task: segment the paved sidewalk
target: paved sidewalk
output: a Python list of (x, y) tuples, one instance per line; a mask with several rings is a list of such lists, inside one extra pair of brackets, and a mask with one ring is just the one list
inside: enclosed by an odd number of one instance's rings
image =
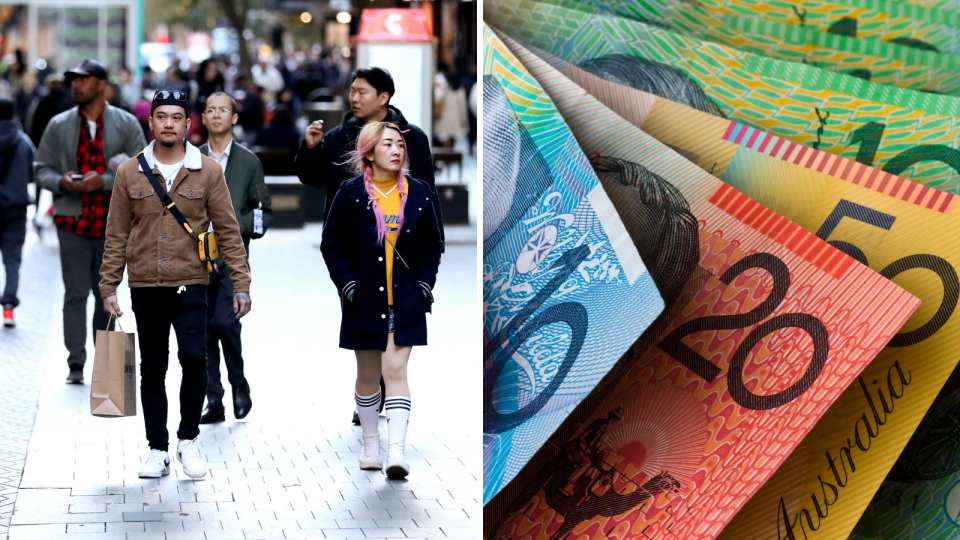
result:
[(45, 242), (31, 232), (23, 250), (24, 263), (18, 295), (22, 303), (15, 313), (20, 329), (0, 329), (0, 540), (7, 540), (7, 534), (22, 473), (39, 400), (44, 363), (48, 355), (51, 320), (59, 315), (57, 309), (62, 303), (62, 292), (46, 285), (60, 280), (58, 248), (55, 235), (48, 235)]
[[(477, 295), (477, 245), (451, 242), (441, 264), (434, 315), (429, 317), (430, 346), (413, 349), (410, 371), (413, 406), (406, 453), (413, 472), (406, 481), (389, 481), (381, 472), (358, 470), (359, 428), (352, 426), (354, 362), (351, 352), (338, 349), (339, 303), (319, 253), (319, 226), (298, 231), (274, 231), (252, 244), (253, 312), (244, 319), (244, 353), (254, 406), (246, 420), (234, 421), (229, 404), (227, 423), (201, 427), (200, 445), (209, 469), (206, 479), (188, 480), (177, 462), (171, 466), (171, 476), (156, 480), (137, 479), (141, 456), (147, 452), (142, 416), (109, 420), (90, 416), (89, 386), (65, 386), (66, 366), (59, 312), (63, 292), (58, 270), (45, 274), (56, 294), (56, 305), (47, 311), (46, 368), (33, 432), (9, 532), (9, 540), (51, 539), (220, 539), (478, 538), (480, 517), (480, 401), (480, 378), (463, 377), (479, 347)], [(169, 430), (174, 440), (178, 420), (179, 369), (173, 336), (167, 386), (170, 401)], [(117, 294), (126, 313), (120, 322), (128, 333), (136, 327), (125, 283)], [(85, 374), (89, 382), (94, 348), (91, 342)], [(31, 261), (30, 272), (51, 261), (38, 257)], [(381, 417), (382, 441), (386, 444), (385, 418)]]

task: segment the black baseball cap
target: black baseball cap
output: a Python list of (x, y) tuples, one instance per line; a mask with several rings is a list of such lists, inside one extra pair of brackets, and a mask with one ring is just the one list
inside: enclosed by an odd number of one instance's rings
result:
[(102, 80), (107, 80), (107, 71), (104, 66), (95, 60), (88, 59), (83, 61), (80, 65), (75, 68), (66, 71), (64, 76), (67, 81), (71, 81), (75, 76), (93, 76)]

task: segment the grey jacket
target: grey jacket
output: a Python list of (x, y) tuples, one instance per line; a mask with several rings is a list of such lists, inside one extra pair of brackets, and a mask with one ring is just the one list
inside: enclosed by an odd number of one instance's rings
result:
[[(50, 122), (42, 135), (33, 165), (35, 182), (41, 188), (47, 189), (53, 193), (54, 214), (65, 216), (80, 216), (82, 209), (80, 192), (62, 192), (59, 186), (60, 180), (67, 171), (78, 171), (76, 156), (79, 142), (81, 121), (77, 106), (67, 111), (56, 115)], [(103, 113), (103, 146), (105, 163), (116, 155), (124, 153), (131, 157), (136, 156), (146, 145), (142, 129), (134, 116), (120, 109), (107, 105)], [(107, 172), (102, 175), (105, 192), (113, 192), (115, 173)]]

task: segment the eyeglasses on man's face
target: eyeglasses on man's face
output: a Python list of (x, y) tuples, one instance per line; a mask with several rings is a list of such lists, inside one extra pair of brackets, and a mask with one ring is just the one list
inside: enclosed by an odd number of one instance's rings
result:
[(158, 90), (154, 96), (154, 100), (166, 100), (172, 96), (175, 100), (183, 102), (187, 102), (187, 95), (183, 92), (178, 91)]
[(218, 113), (223, 116), (227, 116), (231, 114), (230, 108), (224, 107), (210, 107), (204, 110), (204, 115), (213, 117)]

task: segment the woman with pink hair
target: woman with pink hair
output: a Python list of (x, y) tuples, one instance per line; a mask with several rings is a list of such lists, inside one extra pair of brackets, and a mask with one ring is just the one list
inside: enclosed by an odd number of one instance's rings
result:
[(435, 197), (426, 183), (406, 176), (407, 157), (403, 134), (395, 123), (369, 121), (361, 131), (351, 159), (359, 176), (342, 183), (334, 198), (323, 230), (321, 248), (328, 270), (341, 298), (342, 318), (339, 347), (355, 351), (358, 370), (355, 393), (363, 440), (359, 463), (361, 469), (382, 470), (378, 424), (381, 373), (385, 384), (385, 404), (389, 438), (386, 472), (389, 477), (407, 477), (410, 468), (402, 456), (411, 406), (410, 390), (407, 381), (407, 363), (413, 346), (426, 345), (426, 313), (431, 311), (434, 286), (443, 246)]

